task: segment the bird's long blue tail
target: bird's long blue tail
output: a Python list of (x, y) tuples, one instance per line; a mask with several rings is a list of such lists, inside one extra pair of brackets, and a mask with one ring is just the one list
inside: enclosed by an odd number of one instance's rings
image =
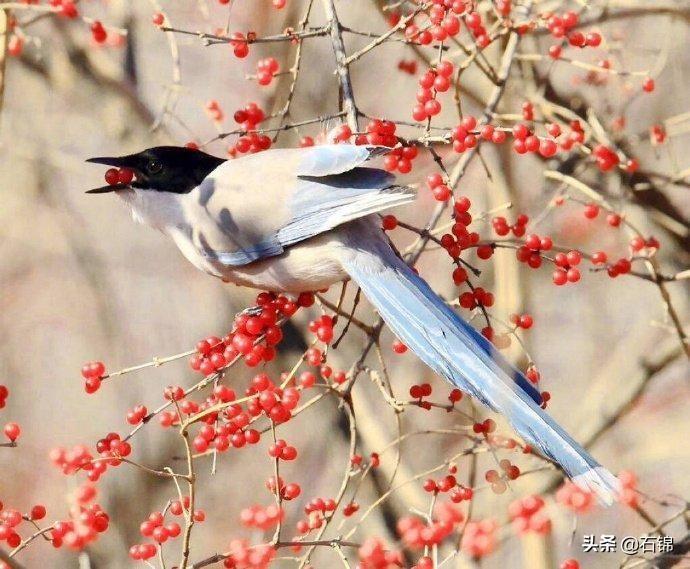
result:
[(545, 456), (558, 463), (576, 484), (596, 494), (603, 503), (611, 504), (619, 492), (619, 481), (579, 445), (539, 406), (540, 394), (519, 371), (509, 364), (484, 337), (460, 317), (411, 269), (397, 256), (380, 234), (372, 235), (371, 229), (358, 225), (348, 230), (343, 265), (394, 333), (430, 367), (454, 385), (505, 417), (522, 438)]

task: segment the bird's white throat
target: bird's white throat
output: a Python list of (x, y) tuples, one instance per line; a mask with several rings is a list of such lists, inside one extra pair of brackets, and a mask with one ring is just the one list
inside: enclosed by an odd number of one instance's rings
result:
[(170, 227), (175, 227), (184, 221), (182, 201), (186, 195), (147, 189), (131, 188), (133, 189), (120, 190), (115, 193), (131, 208), (133, 219), (140, 223), (148, 225), (163, 231)]

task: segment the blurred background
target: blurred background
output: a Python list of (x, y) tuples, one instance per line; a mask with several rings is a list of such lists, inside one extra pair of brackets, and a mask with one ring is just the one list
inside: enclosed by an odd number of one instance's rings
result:
[[(204, 335), (227, 333), (234, 314), (252, 303), (255, 292), (226, 285), (195, 270), (162, 235), (132, 222), (128, 210), (112, 196), (86, 196), (83, 191), (102, 184), (103, 168), (83, 163), (87, 157), (128, 153), (159, 144), (201, 143), (235, 127), (232, 112), (255, 100), (268, 113), (282, 107), (290, 81), (276, 81), (267, 89), (245, 79), (260, 58), (272, 55), (287, 69), (296, 49), (287, 43), (254, 45), (246, 59), (237, 60), (227, 44), (205, 46), (196, 36), (167, 36), (151, 23), (152, 14), (162, 8), (172, 26), (187, 30), (253, 30), (260, 36), (275, 34), (300, 20), (305, 5), (293, 0), (280, 12), (265, 1), (237, 0), (231, 8), (209, 0), (79, 2), (82, 13), (128, 32), (125, 39), (112, 32), (104, 45), (94, 45), (88, 24), (25, 10), (12, 12), (19, 22), (40, 18), (24, 29), (24, 52), (4, 62), (0, 149), (0, 363), (0, 380), (12, 392), (0, 419), (22, 424), (21, 449), (0, 449), (0, 499), (25, 510), (38, 501), (46, 504), (51, 518), (64, 515), (75, 480), (62, 475), (46, 458), (51, 447), (94, 442), (110, 431), (127, 432), (126, 411), (139, 402), (154, 408), (168, 384), (190, 385), (197, 380), (184, 361), (120, 378), (87, 397), (79, 372), (83, 362), (97, 358), (113, 370), (187, 350)], [(505, 321), (512, 312), (531, 312), (536, 325), (522, 338), (553, 398), (549, 411), (609, 469), (635, 471), (641, 491), (677, 506), (644, 505), (657, 521), (669, 518), (690, 495), (689, 369), (656, 287), (645, 280), (584, 272), (581, 284), (564, 288), (553, 287), (549, 270), (531, 271), (515, 262), (514, 251), (500, 250), (483, 268), (480, 284), (496, 293), (495, 315)], [(616, 181), (587, 174), (586, 182), (603, 186), (630, 219), (663, 243), (657, 257), (665, 273), (673, 274), (688, 266), (690, 201), (687, 194), (688, 96), (688, 6), (681, 3), (611, 3), (612, 12), (629, 8), (634, 14), (597, 23), (624, 69), (652, 69), (657, 87), (652, 96), (634, 96), (629, 77), (610, 76), (596, 87), (583, 69), (516, 62), (500, 111), (519, 114), (530, 70), (549, 71), (550, 87), (573, 109), (590, 107), (606, 128), (624, 116), (628, 145), (645, 170), (681, 177), (674, 183), (662, 180), (648, 204), (623, 201)], [(127, 547), (140, 541), (138, 523), (175, 494), (170, 483), (123, 466), (99, 483), (99, 501), (111, 516), (111, 528), (82, 559), (39, 542), (19, 556), (24, 567), (128, 567)], [(506, 531), (502, 547), (481, 562), (482, 567), (555, 567), (563, 557), (579, 557), (585, 567), (619, 567), (622, 555), (582, 554), (581, 534), (641, 535), (650, 528), (633, 510), (623, 507), (595, 511), (578, 518), (549, 501), (554, 530), (548, 537), (521, 539)], [(273, 472), (262, 448), (221, 458), (216, 476), (205, 473), (200, 501), (209, 520), (195, 529), (193, 560), (224, 550), (233, 536), (261, 539), (239, 525), (238, 511), (254, 503), (270, 504), (272, 498), (261, 482)], [(537, 216), (553, 197), (554, 185), (543, 178), (544, 162), (492, 147), (481, 152), (492, 179), (476, 158), (458, 185), (479, 213), (513, 202), (516, 212)], [(286, 427), (286, 438), (299, 447), (302, 460), (287, 472), (303, 485), (305, 498), (335, 495), (348, 454), (341, 411), (329, 399)], [(425, 55), (388, 42), (351, 67), (358, 105), (369, 116), (409, 120), (418, 78), (398, 70), (398, 61)], [(320, 37), (306, 42), (291, 115), (293, 121), (332, 114), (339, 106), (331, 43)], [(626, 255), (626, 239), (600, 219), (585, 226), (580, 208), (567, 205), (545, 218), (538, 230), (574, 248)], [(353, 392), (363, 455), (381, 449), (397, 436), (396, 415), (365, 376)], [(396, 480), (402, 481), (452, 456), (462, 444), (450, 437), (431, 436), (406, 440)], [(518, 479), (506, 494), (478, 499), (473, 516), (505, 520), (507, 503), (553, 484), (552, 473)], [(161, 469), (180, 449), (175, 438), (152, 423), (134, 442), (134, 456), (141, 462)], [(395, 393), (405, 399), (410, 384), (430, 381), (443, 393), (442, 383), (409, 353), (388, 360)], [(336, 3), (344, 25), (381, 33), (388, 28), (381, 4), (362, 0)], [(417, 268), (439, 291), (454, 295), (446, 253), (433, 250), (422, 257)], [(463, 76), (464, 110), (478, 114), (493, 86), (472, 67)], [(399, 491), (384, 511), (395, 516), (426, 508), (428, 499), (417, 483)], [(410, 408), (400, 417), (405, 431), (453, 426), (454, 417)], [(296, 319), (273, 372), (289, 368), (303, 349), (306, 313)], [(330, 358), (335, 369), (349, 369), (367, 339), (355, 328)], [(435, 203), (425, 190), (415, 204), (398, 212), (409, 223), (423, 226)], [(688, 286), (685, 280), (667, 286), (683, 325), (688, 325)], [(648, 127), (680, 114), (664, 147), (649, 145)], [(380, 535), (393, 542), (388, 518), (371, 515), (357, 536)], [(334, 124), (316, 124), (280, 136), (277, 146), (296, 145), (299, 136), (317, 135)], [(424, 154), (408, 179), (419, 184), (435, 166)], [(228, 116), (220, 126), (213, 123), (204, 107), (215, 98)], [(522, 53), (545, 53), (548, 41), (526, 39)], [(379, 483), (383, 488), (394, 467), (393, 453), (383, 459)], [(338, 560), (328, 551), (314, 557), (314, 567), (333, 567)], [(521, 366), (528, 360), (514, 341), (507, 355)], [(376, 497), (376, 485), (365, 485), (358, 500), (364, 505)], [(349, 35), (346, 46), (349, 53), (371, 40)], [(322, 5), (315, 3), (311, 24), (324, 24)], [(686, 535), (682, 518), (668, 527), (670, 535)], [(414, 237), (399, 230), (394, 235), (403, 250)], [(449, 103), (437, 123), (455, 124)], [(227, 151), (226, 141), (205, 148), (222, 157)], [(292, 504), (287, 523), (293, 524), (301, 510)], [(360, 307), (358, 316), (370, 323), (375, 315)], [(478, 472), (490, 467), (491, 456), (479, 459)], [(493, 46), (486, 52), (494, 63), (501, 53)], [(460, 462), (460, 478), (468, 476), (469, 464)], [(490, 223), (478, 222), (483, 235), (489, 235)], [(472, 566), (461, 556), (457, 566)]]

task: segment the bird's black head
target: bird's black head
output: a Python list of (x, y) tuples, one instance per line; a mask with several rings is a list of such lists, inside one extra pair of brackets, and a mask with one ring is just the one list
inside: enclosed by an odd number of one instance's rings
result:
[(135, 188), (156, 191), (179, 193), (187, 193), (200, 184), (204, 178), (225, 160), (210, 155), (199, 150), (185, 147), (164, 146), (150, 148), (138, 153), (120, 157), (100, 157), (88, 159), (87, 162), (102, 164), (119, 168), (126, 168), (132, 170), (135, 175), (135, 180), (128, 184), (116, 184), (90, 190), (86, 193), (103, 193), (130, 188)]

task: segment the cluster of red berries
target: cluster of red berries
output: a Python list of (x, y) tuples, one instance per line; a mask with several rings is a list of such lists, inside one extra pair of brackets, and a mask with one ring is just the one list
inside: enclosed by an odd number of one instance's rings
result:
[(464, 501), (471, 500), (473, 496), (473, 490), (458, 483), (456, 478), (457, 468), (454, 464), (448, 467), (449, 473), (439, 480), (427, 479), (423, 484), (423, 488), (426, 492), (435, 494), (444, 493), (449, 493), (450, 498), (453, 503), (458, 503)]
[(468, 115), (463, 118), (460, 124), (454, 127), (450, 132), (453, 150), (458, 153), (461, 153), (468, 149), (476, 147), (478, 142), (477, 133), (485, 140), (499, 144), (505, 141), (506, 136), (504, 131), (495, 129), (492, 125), (486, 125), (482, 127), (481, 131), (477, 132), (477, 121), (474, 116)]
[(540, 16), (546, 20), (546, 27), (554, 38), (560, 39), (565, 38), (569, 31), (579, 23), (579, 17), (577, 13), (573, 11), (568, 11), (562, 14), (547, 13)]
[(162, 512), (157, 511), (151, 513), (145, 521), (140, 524), (140, 534), (144, 537), (152, 538), (156, 543), (164, 543), (170, 538), (174, 539), (180, 535), (181, 531), (180, 525), (176, 522), (165, 523), (165, 518)]
[(639, 235), (638, 235), (630, 239), (629, 245), (633, 252), (638, 253), (645, 249), (651, 249), (655, 250), (659, 249), (660, 245), (659, 241), (655, 237), (651, 237), (647, 239)]
[[(380, 145), (392, 147), (396, 145), (398, 140), (395, 134), (396, 129), (396, 125), (390, 121), (385, 121), (373, 120), (366, 126), (366, 134), (358, 135), (355, 140), (356, 145)], [(390, 172), (398, 171), (404, 174), (409, 173), (412, 169), (412, 162), (418, 155), (418, 148), (415, 146), (400, 146), (387, 153), (384, 159), (384, 168)]]
[(531, 234), (526, 238), (523, 246), (519, 247), (516, 251), (516, 257), (519, 262), (525, 263), (531, 268), (536, 269), (540, 267), (542, 262), (541, 252), (550, 250), (553, 246), (553, 240), (548, 236), (540, 236), (535, 234)]
[(9, 548), (17, 547), (21, 543), (21, 539), (16, 529), (22, 522), (27, 521), (36, 522), (46, 517), (46, 510), (45, 506), (38, 504), (32, 507), (30, 513), (23, 516), (19, 510), (9, 508), (5, 509), (1, 501), (0, 504), (0, 541), (6, 541)]
[(352, 136), (353, 132), (349, 125), (345, 124), (341, 124), (332, 130), (330, 137), (334, 143), (339, 143), (348, 142)]
[(427, 492), (436, 494), (449, 492), (458, 485), (454, 474), (449, 474), (438, 480), (430, 478), (425, 481), (422, 488)]
[(233, 116), (234, 120), (246, 134), (238, 138), (233, 146), (228, 150), (228, 154), (233, 158), (238, 153), (242, 154), (247, 153), (256, 153), (271, 147), (272, 142), (270, 137), (254, 132), (259, 124), (265, 119), (265, 113), (256, 103), (251, 102), (243, 108), (236, 111)]
[[(431, 8), (428, 15), (432, 26), (429, 30), (433, 38), (437, 41), (444, 41), (449, 37), (454, 37), (460, 32), (461, 24), (457, 14), (464, 12), (466, 6), (462, 6), (453, 2), (449, 3), (441, 2), (436, 2)], [(453, 9), (454, 4), (461, 12), (455, 12)]]
[(415, 384), (410, 387), (409, 392), (410, 396), (414, 399), (419, 400), (432, 394), (432, 386), (428, 383), (421, 384)]
[(418, 517), (414, 516), (407, 516), (400, 519), (397, 524), (396, 529), (402, 540), (408, 548), (415, 550), (440, 544), (447, 537), (453, 532), (453, 523), (437, 521), (428, 524)]
[(56, 14), (63, 17), (70, 19), (74, 19), (79, 16), (79, 12), (77, 8), (75, 0), (49, 0), (49, 5), (54, 8), (57, 8)]
[(287, 421), (292, 417), (291, 413), (297, 405), (300, 399), (300, 393), (299, 389), (293, 386), (282, 388), (278, 387), (264, 372), (254, 377), (251, 385), (246, 391), (246, 396), (251, 396), (258, 393), (260, 397), (250, 399), (247, 403), (247, 410), (253, 416), (264, 414), (270, 418), (274, 423), (279, 424)]
[(124, 184), (126, 185), (131, 183), (135, 176), (134, 171), (128, 168), (111, 168), (106, 171), (105, 176), (105, 180), (107, 184), (112, 186), (120, 184)]
[[(155, 511), (150, 514), (146, 520), (141, 523), (139, 528), (140, 533), (143, 537), (150, 538), (152, 542), (137, 544), (130, 547), (129, 552), (129, 556), (134, 560), (147, 560), (155, 556), (158, 551), (159, 546), (170, 539), (174, 539), (180, 536), (181, 532), (181, 528), (179, 523), (174, 521), (165, 522), (165, 512)], [(180, 516), (189, 511), (190, 503), (189, 497), (185, 496), (182, 502), (177, 500), (171, 502), (167, 512), (175, 516)], [(204, 522), (206, 518), (204, 510), (195, 510), (192, 514), (194, 521), (198, 523)]]
[(526, 226), (529, 221), (529, 217), (524, 214), (519, 214), (516, 219), (515, 224), (509, 225), (505, 217), (499, 216), (493, 218), (491, 223), (494, 231), (498, 236), (505, 236), (511, 232), (517, 237), (523, 237), (526, 231)]
[[(606, 270), (609, 276), (613, 279), (620, 275), (625, 275), (629, 273), (632, 268), (632, 264), (629, 259), (619, 259), (616, 262), (608, 266)], [(605, 253), (598, 253), (598, 255), (604, 255), (605, 258)], [(604, 259), (603, 263), (607, 262)]]
[(307, 518), (297, 521), (296, 528), (299, 534), (304, 535), (323, 526), (325, 519), (330, 517), (336, 509), (337, 506), (335, 500), (328, 498), (314, 498), (305, 505), (304, 510)]
[(592, 153), (595, 158), (598, 167), (602, 172), (606, 172), (616, 167), (620, 163), (620, 159), (614, 150), (603, 144), (597, 144), (593, 149)]
[(426, 182), (434, 197), (438, 201), (446, 202), (452, 195), (452, 191), (444, 178), (440, 173), (434, 173), (427, 176)]
[(268, 293), (261, 293), (257, 298), (257, 304), (260, 309), (257, 315), (243, 313), (236, 316), (232, 331), (222, 338), (211, 336), (197, 343), (197, 353), (190, 360), (190, 366), (204, 375), (210, 375), (222, 369), (241, 355), (248, 367), (256, 367), (259, 363), (273, 360), (275, 356), (275, 347), (282, 339), (283, 335), (278, 323), (280, 318), (292, 316), (301, 306), (309, 306), (313, 301), (313, 295), (301, 295), (296, 303), (283, 296), (278, 296)]
[(278, 486), (276, 487), (275, 477), (270, 477), (266, 482), (267, 489), (274, 495), (278, 494), (281, 499), (288, 501), (295, 499), (301, 494), (301, 488), (299, 484), (295, 483), (285, 483), (282, 477), (278, 477)]
[(246, 131), (255, 130), (258, 124), (262, 122), (265, 118), (265, 113), (258, 104), (254, 102), (249, 102), (244, 108), (236, 110), (233, 116), (234, 121), (239, 124), (242, 129)]
[[(89, 481), (96, 482), (109, 466), (120, 466), (123, 457), (131, 455), (131, 445), (122, 439), (118, 433), (110, 433), (96, 443), (96, 450), (101, 459), (94, 459), (93, 455), (85, 445), (77, 445), (70, 450), (60, 447), (52, 448), (48, 456), (52, 463), (59, 468), (66, 475), (71, 475), (84, 470)], [(93, 486), (82, 486), (82, 491), (86, 493), (91, 492)]]
[(142, 405), (137, 405), (128, 412), (126, 418), (127, 422), (131, 425), (136, 425), (142, 422), (146, 418), (148, 414), (148, 410), (146, 406)]
[(481, 287), (477, 287), (472, 291), (467, 291), (462, 293), (459, 297), (459, 305), (463, 308), (470, 310), (480, 306), (489, 307), (493, 306), (495, 299), (493, 293), (487, 291)]
[(88, 394), (95, 393), (100, 388), (102, 380), (106, 373), (105, 365), (99, 361), (93, 361), (85, 364), (82, 368), (81, 372), (82, 376), (85, 380), (85, 389)]
[(512, 134), (514, 139), (513, 144), (514, 151), (518, 154), (537, 153), (546, 158), (552, 157), (556, 154), (558, 147), (557, 143), (551, 138), (541, 138), (534, 133), (530, 127), (523, 123), (517, 123), (512, 130)]
[[(469, 31), (471, 32), (475, 39), (475, 42), (479, 48), (485, 48), (491, 43), (491, 39), (483, 23), (482, 16), (477, 12), (470, 12), (465, 18), (465, 22)], [(511, 3), (505, 0), (501, 2), (504, 13), (510, 7)]]
[(246, 527), (259, 529), (265, 531), (278, 525), (285, 518), (284, 510), (276, 504), (270, 504), (268, 507), (262, 507), (257, 505), (245, 508), (240, 512), (240, 521)]
[(109, 526), (109, 516), (98, 504), (75, 506), (70, 511), (71, 519), (62, 521), (56, 522), (50, 533), (53, 546), (58, 548), (64, 545), (75, 550), (82, 550), (97, 539), (99, 535), (107, 530)]
[(420, 90), (418, 91), (416, 96), (417, 102), (413, 108), (412, 115), (413, 119), (417, 121), (423, 121), (439, 114), (442, 108), (440, 101), (436, 97), (437, 93), (446, 91), (450, 88), (451, 82), (451, 76), (455, 67), (450, 61), (444, 60), (438, 63), (435, 68), (427, 70), (419, 79)]
[(387, 546), (383, 540), (375, 537), (368, 537), (357, 550), (359, 562), (357, 566), (361, 569), (392, 569), (404, 566), (404, 559), (402, 553), (396, 550), (392, 550)]
[(421, 27), (412, 21), (408, 23), (405, 29), (405, 36), (407, 40), (423, 45), (429, 45), (433, 40), (442, 41), (459, 33), (461, 28), (460, 19), (457, 17), (464, 14), (467, 8), (466, 4), (464, 0), (435, 0), (428, 14), (429, 24), (425, 22)]
[(485, 519), (480, 521), (472, 521), (468, 522), (465, 528), (461, 544), (461, 548), (464, 553), (472, 558), (479, 559), (488, 555), (495, 550), (497, 543), (497, 537), (498, 523), (492, 519)]
[(83, 469), (92, 463), (93, 456), (85, 445), (78, 445), (70, 450), (60, 447), (52, 448), (49, 454), (49, 458), (53, 464), (62, 470), (63, 474), (67, 475), (76, 473), (78, 471)]
[(593, 494), (585, 490), (568, 480), (556, 491), (556, 501), (560, 504), (570, 509), (577, 514), (582, 514), (588, 512), (594, 507), (595, 503)]
[(247, 37), (246, 35), (240, 32), (234, 32), (230, 37), (230, 44), (233, 49), (234, 57), (241, 58), (245, 58), (249, 53), (249, 44), (251, 37), (248, 33)]
[(575, 283), (579, 281), (581, 277), (581, 273), (577, 267), (582, 260), (582, 256), (580, 252), (574, 250), (567, 253), (560, 252), (555, 255), (554, 262), (557, 267), (553, 274), (553, 283), (559, 287), (568, 283)]
[(510, 314), (509, 320), (514, 324), (516, 328), (528, 329), (532, 327), (534, 321), (532, 316), (528, 314), (524, 314), (520, 315), (516, 314)]
[(501, 474), (498, 470), (492, 469), (486, 471), (485, 476), (486, 481), (490, 484), (493, 492), (497, 494), (502, 494), (507, 488), (506, 480), (516, 480), (520, 475), (520, 468), (513, 464), (507, 459), (503, 459), (499, 461), (499, 465), (504, 474)]
[(545, 503), (543, 497), (536, 495), (529, 495), (512, 502), (508, 508), (508, 514), (514, 529), (518, 534), (523, 535), (530, 532), (542, 535), (548, 534), (551, 530), (552, 524), (548, 516), (544, 511)]
[(473, 428), (473, 432), (477, 434), (489, 435), (489, 434), (494, 432), (496, 428), (496, 424), (495, 421), (489, 418), (481, 422), (474, 423)]
[[(556, 15), (552, 16), (549, 20), (548, 26), (553, 36), (557, 38), (562, 38), (567, 34), (567, 43), (571, 46), (580, 48), (591, 47), (598, 47), (602, 41), (601, 35), (597, 32), (584, 33), (579, 31), (575, 31), (567, 33), (569, 29), (577, 23), (578, 16), (573, 12), (568, 12), (562, 18)], [(549, 49), (549, 54), (551, 58), (558, 59), (562, 56), (563, 43), (552, 45)], [(607, 67), (604, 64), (600, 67)], [(570, 23), (575, 20), (575, 24)]]
[[(585, 139), (585, 134), (581, 122), (578, 120), (572, 120), (569, 124), (569, 129), (565, 136), (558, 141), (563, 151), (569, 151), (577, 144), (582, 144)], [(562, 133), (559, 125), (552, 123), (547, 128), (552, 137), (560, 137)], [(554, 134), (558, 131), (558, 135)]]
[(97, 481), (106, 470), (108, 466), (116, 467), (123, 463), (121, 459), (131, 454), (131, 446), (127, 441), (123, 440), (118, 433), (111, 432), (103, 438), (96, 442), (96, 450), (102, 460), (92, 461), (82, 467), (88, 474), (88, 479), (93, 482)]
[(224, 111), (220, 105), (219, 101), (214, 99), (207, 102), (205, 106), (206, 111), (210, 118), (215, 122), (219, 123), (223, 121), (225, 117)]
[(345, 517), (349, 517), (356, 513), (359, 509), (359, 504), (353, 501), (346, 504), (343, 508), (343, 514)]
[[(452, 259), (457, 260), (463, 250), (476, 246), (479, 241), (479, 234), (476, 232), (470, 232), (467, 228), (472, 222), (472, 217), (468, 210), (472, 204), (466, 196), (455, 199), (453, 206), (453, 214), (455, 222), (451, 228), (451, 233), (446, 233), (441, 236), (440, 243)], [(433, 174), (428, 178), (429, 186), (433, 185), (434, 196), (438, 199), (444, 196), (445, 190), (438, 192), (439, 188), (436, 184), (432, 177), (437, 175)], [(460, 277), (461, 273), (456, 276)], [(448, 187), (443, 184), (446, 189)]]
[(272, 57), (269, 57), (258, 60), (257, 67), (256, 78), (259, 85), (266, 86), (272, 82), (274, 77), (279, 71), (280, 67), (278, 61)]
[(404, 59), (399, 61), (397, 65), (397, 69), (401, 71), (410, 75), (414, 75), (417, 73), (418, 65), (416, 60), (406, 60)]
[(229, 555), (223, 562), (224, 569), (268, 569), (276, 555), (276, 549), (269, 544), (254, 545), (245, 540), (241, 540), (237, 539), (230, 542), (229, 549)]
[(332, 341), (334, 334), (333, 327), (334, 323), (332, 317), (328, 315), (323, 315), (315, 320), (309, 322), (308, 328), (311, 333), (315, 334), (319, 341), (323, 342), (324, 344), (328, 344)]
[(268, 452), (269, 456), (278, 460), (291, 461), (297, 458), (297, 450), (294, 446), (288, 445), (286, 441), (282, 439), (278, 439), (274, 444), (270, 445)]
[[(199, 428), (199, 433), (193, 438), (192, 445), (195, 451), (199, 453), (205, 453), (210, 447), (219, 452), (224, 452), (232, 448), (241, 448), (248, 444), (253, 445), (257, 444), (260, 439), (260, 433), (254, 429), (245, 429), (248, 423), (247, 415), (241, 412), (231, 420), (217, 425), (205, 424)], [(227, 409), (237, 409), (237, 407), (231, 407)], [(226, 413), (226, 416), (233, 413)]]

